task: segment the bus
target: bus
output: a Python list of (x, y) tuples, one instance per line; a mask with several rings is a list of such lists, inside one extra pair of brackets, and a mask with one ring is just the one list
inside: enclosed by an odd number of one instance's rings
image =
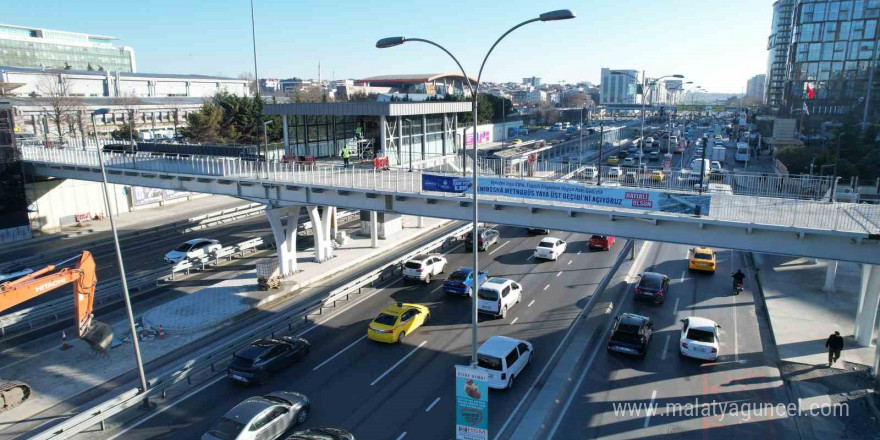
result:
[(741, 143), (737, 143), (735, 155), (735, 160), (739, 162), (748, 162), (750, 157), (748, 144), (743, 142), (739, 142)]

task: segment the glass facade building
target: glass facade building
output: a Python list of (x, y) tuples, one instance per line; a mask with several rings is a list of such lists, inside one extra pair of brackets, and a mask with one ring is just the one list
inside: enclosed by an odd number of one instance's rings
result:
[(90, 65), (95, 70), (102, 69), (106, 71), (135, 72), (136, 68), (133, 50), (128, 47), (115, 46), (111, 43), (117, 38), (78, 33), (12, 26), (0, 24), (0, 65), (7, 66), (55, 69), (63, 69), (69, 65), (71, 70), (87, 71)]
[[(878, 51), (878, 21), (880, 17), (880, 0), (851, 0), (839, 1), (817, 0), (798, 0), (792, 12), (791, 43), (788, 50), (788, 68), (780, 111), (784, 113), (796, 113), (803, 108), (805, 101), (811, 117), (821, 117), (825, 119), (835, 119), (852, 112), (861, 120), (867, 103), (870, 110), (868, 122), (875, 121), (880, 107), (880, 75), (875, 74)], [(807, 100), (807, 86), (815, 92), (815, 99)]]
[(783, 93), (785, 88), (785, 83), (788, 76), (788, 53), (791, 42), (792, 12), (794, 10), (795, 0), (778, 0), (773, 5), (773, 15), (770, 35), (768, 39), (768, 52), (767, 73), (765, 78), (764, 95), (764, 103), (778, 111), (782, 106)]

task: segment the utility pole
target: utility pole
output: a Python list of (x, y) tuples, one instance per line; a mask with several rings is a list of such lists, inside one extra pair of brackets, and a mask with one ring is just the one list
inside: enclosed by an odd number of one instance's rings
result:
[(597, 173), (597, 186), (601, 186), (602, 166), (602, 156), (604, 140), (604, 123), (600, 123), (600, 134), (599, 151)]

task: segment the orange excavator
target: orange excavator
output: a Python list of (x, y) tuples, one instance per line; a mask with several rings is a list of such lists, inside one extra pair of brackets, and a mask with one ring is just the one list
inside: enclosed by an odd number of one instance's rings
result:
[[(84, 250), (81, 254), (56, 265), (51, 265), (12, 281), (0, 283), (0, 313), (22, 303), (68, 284), (73, 284), (74, 298), (74, 317), (76, 329), (76, 336), (85, 340), (96, 352), (105, 353), (113, 338), (112, 329), (107, 324), (92, 320), (93, 303), (96, 285), (96, 265), (91, 253)], [(0, 412), (19, 405), (31, 396), (31, 388), (23, 382), (0, 380)], [(62, 268), (56, 271), (57, 267), (75, 259), (79, 259), (73, 268)]]

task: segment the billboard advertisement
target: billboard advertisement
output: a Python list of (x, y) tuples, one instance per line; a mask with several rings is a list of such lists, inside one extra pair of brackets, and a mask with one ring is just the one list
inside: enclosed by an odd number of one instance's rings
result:
[(488, 397), (489, 391), (487, 383), (488, 376), (485, 370), (468, 366), (456, 365), (456, 378), (455, 382), (456, 390), (456, 440), (488, 440)]
[[(478, 181), (480, 194), (492, 196), (505, 196), (550, 201), (575, 203), (594, 206), (615, 207), (653, 211), (708, 215), (710, 211), (711, 196), (707, 195), (688, 194), (659, 190), (640, 188), (591, 186), (573, 183), (508, 178), (480, 177)], [(469, 178), (422, 174), (422, 190), (429, 191), (460, 193), (470, 193), (472, 186)]]
[(162, 189), (134, 186), (130, 186), (132, 205), (135, 206), (140, 206), (157, 203), (178, 198), (187, 197), (191, 193), (183, 191), (177, 191)]
[[(487, 130), (483, 131), (479, 131), (478, 136), (477, 143), (481, 144), (490, 142), (492, 137), (490, 131)], [(473, 136), (472, 132), (465, 134), (465, 146), (472, 147), (473, 145)]]

